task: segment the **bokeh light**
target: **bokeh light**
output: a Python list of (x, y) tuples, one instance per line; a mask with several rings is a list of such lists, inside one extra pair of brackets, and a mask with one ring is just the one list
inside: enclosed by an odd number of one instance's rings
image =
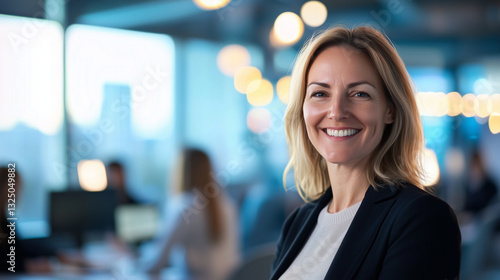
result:
[(500, 114), (500, 94), (494, 94), (490, 96), (491, 108), (491, 114), (496, 113)]
[(457, 92), (451, 92), (446, 95), (447, 105), (447, 114), (450, 116), (455, 116), (459, 115), (462, 111), (462, 96)]
[(448, 104), (446, 96), (446, 94), (442, 92), (435, 92), (433, 93), (432, 94), (432, 101), (433, 99), (432, 108), (432, 115), (440, 117), (446, 115), (448, 110)]
[(425, 116), (433, 116), (433, 108), (435, 104), (432, 92), (423, 92), (419, 94), (422, 96), (423, 106), (423, 111)]
[(248, 112), (247, 117), (247, 125), (250, 130), (255, 133), (262, 133), (268, 131), (271, 126), (272, 122), (272, 116), (269, 110), (265, 108), (253, 108)]
[(107, 179), (105, 167), (102, 161), (98, 160), (83, 160), (78, 163), (77, 169), (79, 182), (82, 188), (87, 191), (103, 191), (107, 186)]
[(475, 102), (476, 96), (473, 94), (470, 93), (463, 96), (462, 101), (462, 114), (467, 117), (473, 117), (475, 114)]
[(425, 103), (424, 96), (422, 92), (418, 92), (415, 96), (416, 101), (417, 105), (420, 115), (425, 115)]
[(250, 54), (246, 48), (240, 45), (232, 44), (234, 45), (229, 45), (223, 48), (219, 53), (217, 57), (217, 63), (218, 67), (222, 73), (229, 77), (233, 77), (238, 69), (245, 66), (249, 66), (251, 61)]
[(199, 7), (205, 10), (213, 10), (222, 8), (228, 4), (229, 4), (230, 0), (194, 0), (194, 3)]
[(415, 98), (417, 107), (420, 115), (424, 115), (423, 114), (424, 107), (422, 97), (420, 92), (419, 92), (415, 94)]
[(306, 25), (313, 27), (317, 27), (321, 25), (326, 21), (328, 12), (326, 6), (322, 3), (318, 1), (307, 1), (302, 7), (300, 13), (303, 20)]
[(286, 46), (286, 44), (282, 43), (277, 37), (275, 30), (274, 32), (274, 27), (273, 27), (270, 32), (269, 35), (269, 41), (271, 46), (275, 48), (280, 48)]
[(276, 88), (278, 97), (282, 103), (283, 102), (284, 104), (288, 104), (289, 96), (289, 90), (291, 77), (289, 76), (284, 76), (286, 77), (282, 77), (277, 83), (277, 84)]
[(251, 84), (257, 87), (260, 80), (262, 79), (262, 75), (260, 71), (260, 70), (255, 67), (249, 66), (245, 67), (242, 67), (237, 70), (234, 76), (234, 85), (237, 91), (241, 93), (246, 94), (249, 86)]
[(291, 45), (295, 43), (302, 37), (304, 30), (304, 26), (302, 21), (300, 17), (294, 13), (290, 12), (285, 12), (280, 14), (275, 21), (273, 29), (277, 40), (282, 44), (287, 45)]
[(490, 131), (494, 134), (496, 134), (500, 133), (500, 113), (494, 113), (490, 115), (489, 120), (489, 127)]
[(475, 102), (475, 113), (478, 117), (485, 118), (490, 115), (491, 111), (492, 103), (491, 105), (489, 95), (485, 94), (481, 94), (476, 97)]
[(259, 81), (254, 81), (249, 84), (247, 92), (247, 99), (250, 104), (254, 106), (265, 106), (271, 103), (273, 96), (273, 87), (270, 81), (263, 79)]
[(443, 116), (447, 111), (447, 106), (446, 97), (444, 93), (429, 92), (419, 92), (416, 97), (417, 101), (417, 105), (419, 109), (420, 114), (423, 116)]
[(431, 186), (436, 185), (439, 181), (440, 175), (440, 171), (438, 162), (436, 154), (433, 150), (429, 149), (426, 148), (424, 151), (422, 163), (423, 164), (424, 172), (423, 185), (426, 186)]

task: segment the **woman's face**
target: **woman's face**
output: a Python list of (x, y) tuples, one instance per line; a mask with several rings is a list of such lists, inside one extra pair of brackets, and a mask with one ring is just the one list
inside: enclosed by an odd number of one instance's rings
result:
[(303, 106), (303, 111), (307, 133), (310, 141), (315, 148), (329, 163), (340, 164), (366, 164), (371, 154), (381, 140), (385, 126), (393, 121), (393, 110), (387, 103), (382, 82), (375, 68), (367, 55), (347, 46), (333, 46), (320, 53), (311, 66), (307, 78), (305, 99)]

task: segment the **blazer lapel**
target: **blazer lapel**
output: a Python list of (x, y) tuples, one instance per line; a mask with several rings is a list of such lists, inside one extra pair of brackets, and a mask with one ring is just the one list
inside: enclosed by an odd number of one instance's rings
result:
[(351, 279), (357, 270), (375, 239), (381, 225), (384, 220), (386, 215), (391, 208), (395, 200), (392, 198), (397, 194), (398, 190), (394, 188), (382, 187), (376, 192), (371, 185), (367, 191), (358, 211), (351, 224), (327, 273), (325, 279)]
[[(316, 202), (316, 204), (307, 215), (306, 221), (297, 234), (291, 245), (285, 253), (284, 257), (277, 267), (275, 272), (272, 274), (277, 275), (282, 275), (286, 270), (291, 265), (295, 258), (300, 252), (312, 233), (317, 223), (317, 219), (321, 210), (332, 200), (332, 195), (331, 188), (328, 188), (324, 195)], [(289, 231), (289, 235), (296, 234)]]

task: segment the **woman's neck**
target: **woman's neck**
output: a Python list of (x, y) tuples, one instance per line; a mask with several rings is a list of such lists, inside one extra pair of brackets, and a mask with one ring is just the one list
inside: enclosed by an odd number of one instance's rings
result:
[(359, 202), (363, 199), (366, 192), (369, 186), (369, 183), (366, 176), (366, 169), (365, 165), (359, 164), (358, 167), (345, 165), (327, 163), (333, 197), (333, 199), (328, 209), (328, 213), (335, 213), (347, 208)]

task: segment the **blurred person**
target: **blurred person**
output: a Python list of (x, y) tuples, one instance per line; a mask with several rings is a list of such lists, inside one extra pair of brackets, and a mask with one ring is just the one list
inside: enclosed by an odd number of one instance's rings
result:
[(301, 50), (293, 68), (290, 86), (290, 98), (285, 115), (285, 130), (290, 152), (290, 160), (283, 177), (293, 168), (296, 188), (307, 203), (289, 216), (283, 227), (273, 266), (272, 279), (459, 279), (461, 249), (461, 236), (455, 215), (447, 203), (427, 192), (422, 185), (422, 167), (419, 161), (423, 148), (423, 130), (410, 79), (403, 62), (388, 39), (378, 31), (369, 27), (346, 28), (336, 27), (316, 35)]
[[(167, 265), (182, 270), (187, 279), (226, 279), (239, 263), (239, 245), (237, 227), (237, 211), (229, 199), (211, 175), (212, 171), (211, 163), (207, 154), (200, 150), (188, 148), (183, 151), (177, 170), (176, 195), (169, 201), (167, 226), (160, 232), (159, 239), (154, 246), (155, 254), (152, 261), (146, 263), (146, 271), (152, 274), (159, 274)], [(179, 250), (183, 251), (184, 255), (180, 264), (176, 264), (173, 252)]]
[(463, 210), (459, 215), (459, 220), (463, 238), (463, 250), (462, 279), (477, 279), (479, 274), (488, 274), (485, 272), (494, 267), (499, 267), (500, 263), (500, 258), (498, 254), (498, 246), (496, 246), (500, 227), (500, 205), (497, 198), (497, 188), (493, 180), (488, 174), (483, 162), (479, 150), (474, 149), (471, 155), (469, 167), (467, 173)]
[[(47, 273), (52, 271), (51, 262), (44, 256), (36, 256), (40, 252), (35, 252), (40, 246), (34, 242), (25, 241), (19, 236), (17, 228), (18, 220), (8, 220), (8, 218), (17, 218), (17, 208), (14, 208), (19, 205), (20, 194), (22, 191), (23, 180), (19, 172), (16, 168), (9, 168), (2, 166), (0, 169), (0, 274), (14, 273)], [(28, 243), (32, 246), (29, 246), (25, 243)]]
[(107, 171), (107, 175), (108, 185), (109, 189), (116, 191), (117, 195), (117, 205), (128, 204), (137, 204), (138, 202), (132, 197), (130, 195), (127, 190), (126, 177), (126, 173), (124, 168), (122, 164), (117, 161), (111, 161), (108, 165)]
[(280, 184), (281, 179), (279, 180), (268, 171), (271, 169), (262, 162), (261, 178), (249, 188), (244, 198), (241, 208), (240, 217), (243, 251), (245, 254), (250, 253), (261, 246), (265, 246), (276, 242), (281, 232), (281, 228), (288, 215), (294, 210), (303, 204), (299, 195), (295, 191), (284, 192)]
[(468, 173), (466, 189), (465, 204), (464, 211), (473, 215), (475, 215), (479, 213), (488, 206), (496, 199), (498, 190), (492, 178), (488, 175), (480, 154), (478, 150), (475, 150), (472, 154), (470, 167)]

